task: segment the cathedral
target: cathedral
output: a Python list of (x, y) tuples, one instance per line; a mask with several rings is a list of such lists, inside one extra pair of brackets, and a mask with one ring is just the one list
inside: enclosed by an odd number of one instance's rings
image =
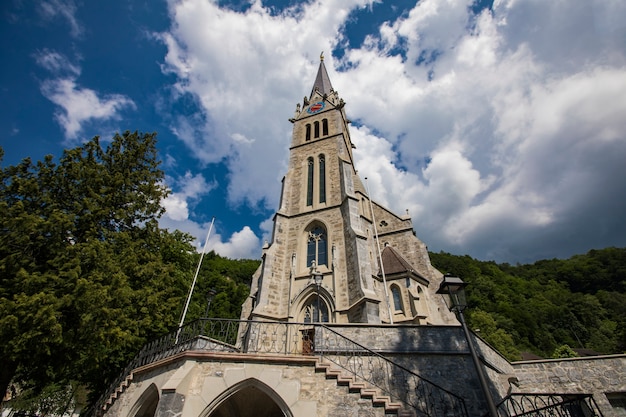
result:
[(242, 319), (261, 319), (294, 322), (308, 322), (390, 324), (449, 324), (455, 321), (445, 307), (441, 297), (434, 294), (442, 275), (430, 265), (426, 246), (415, 236), (410, 216), (396, 214), (372, 200), (354, 164), (353, 149), (344, 102), (332, 86), (322, 57), (311, 93), (298, 105), (292, 119), (293, 129), (288, 170), (283, 180), (280, 204), (275, 215), (272, 242), (264, 248), (262, 265), (253, 280), (252, 296), (243, 308)]
[(92, 414), (99, 417), (320, 417), (333, 416), (362, 417), (395, 415), (408, 417), (553, 416), (626, 416), (626, 355), (510, 362), (475, 334), (466, 330), (462, 316), (448, 306), (450, 299), (440, 293), (446, 277), (431, 266), (426, 245), (416, 237), (409, 214), (396, 214), (373, 200), (354, 163), (346, 105), (332, 85), (322, 56), (310, 94), (296, 105), (287, 171), (284, 177), (271, 240), (263, 246), (262, 263), (253, 276), (250, 295), (242, 307), (241, 320), (203, 318), (146, 345), (105, 394)]

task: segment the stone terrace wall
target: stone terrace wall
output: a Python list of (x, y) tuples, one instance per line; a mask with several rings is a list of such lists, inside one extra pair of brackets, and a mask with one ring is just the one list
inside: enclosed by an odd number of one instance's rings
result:
[[(465, 400), (470, 415), (483, 415), (487, 408), (475, 369), (464, 334), (460, 326), (425, 326), (403, 325), (392, 326), (386, 325), (366, 325), (350, 324), (348, 325), (330, 325), (329, 327), (348, 338), (384, 356), (424, 378), (457, 395)], [(509, 378), (514, 376), (513, 369), (508, 361), (481, 339), (474, 335), (474, 344), (485, 367), (490, 384), (489, 389), (497, 402), (505, 397), (510, 389)]]
[(519, 387), (514, 391), (525, 393), (592, 393), (596, 402), (606, 417), (615, 415), (605, 393), (626, 393), (626, 355), (605, 356), (518, 362), (512, 363), (515, 373), (519, 381)]
[[(476, 415), (477, 411), (486, 409), (464, 335), (460, 326), (445, 326), (331, 325), (333, 329), (347, 337), (405, 367), (465, 399), (471, 415)], [(606, 417), (616, 415), (606, 396), (607, 393), (626, 393), (626, 355), (618, 355), (517, 362), (511, 363), (485, 342), (474, 334), (473, 338), (480, 360), (484, 363), (494, 401), (498, 402), (512, 392), (523, 393), (592, 394), (598, 406)]]

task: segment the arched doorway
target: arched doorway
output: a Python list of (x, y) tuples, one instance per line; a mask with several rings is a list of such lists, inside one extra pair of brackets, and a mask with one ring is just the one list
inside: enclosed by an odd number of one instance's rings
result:
[(228, 389), (209, 406), (208, 413), (203, 417), (293, 417), (288, 407), (276, 392), (262, 382), (253, 378), (241, 382)]

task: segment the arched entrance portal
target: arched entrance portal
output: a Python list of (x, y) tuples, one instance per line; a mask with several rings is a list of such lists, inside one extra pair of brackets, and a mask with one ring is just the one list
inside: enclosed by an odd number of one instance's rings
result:
[(248, 379), (237, 384), (230, 388), (214, 401), (205, 417), (293, 417), (289, 409), (282, 399), (270, 388), (259, 380), (253, 379)]
[(151, 384), (143, 393), (130, 411), (129, 416), (134, 417), (154, 417), (156, 412), (157, 407), (159, 400), (159, 394), (158, 390), (154, 384)]

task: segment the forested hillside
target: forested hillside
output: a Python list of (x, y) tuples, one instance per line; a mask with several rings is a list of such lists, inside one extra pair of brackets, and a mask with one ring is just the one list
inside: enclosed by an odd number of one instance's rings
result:
[(194, 291), (188, 315), (186, 322), (206, 316), (208, 303), (208, 296), (210, 289), (215, 292), (208, 311), (207, 317), (231, 318), (240, 319), (241, 305), (249, 295), (252, 275), (260, 264), (259, 260), (232, 260), (218, 255), (211, 251), (204, 257), (198, 277), (197, 285)]
[(578, 255), (566, 260), (555, 259), (538, 261), (533, 264), (515, 266), (475, 260), (468, 256), (457, 256), (445, 253), (431, 253), (431, 262), (440, 271), (457, 275), (469, 284), (467, 288), (469, 307), (466, 314), (470, 327), (511, 360), (519, 359), (521, 352), (530, 352), (545, 358), (572, 355), (574, 350), (585, 349), (603, 354), (622, 353), (626, 352), (626, 248), (609, 248), (600, 250), (592, 250), (585, 255)]

